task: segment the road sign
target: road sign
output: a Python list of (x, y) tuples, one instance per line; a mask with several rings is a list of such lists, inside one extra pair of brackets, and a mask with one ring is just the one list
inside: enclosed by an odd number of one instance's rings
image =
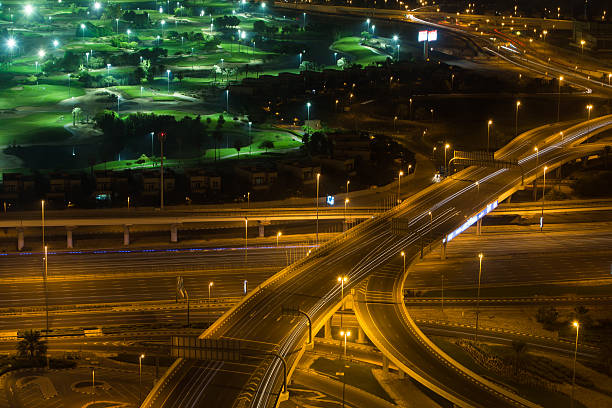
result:
[(418, 42), (422, 42), (427, 41), (428, 36), (428, 32), (426, 31), (419, 31), (418, 34)]
[(428, 31), (419, 31), (418, 34), (418, 42), (429, 42), (436, 41), (437, 39), (437, 30), (432, 30)]
[(172, 336), (171, 354), (173, 357), (200, 360), (233, 361), (240, 361), (241, 357), (241, 344), (239, 340), (229, 339), (200, 339), (196, 337), (182, 336)]
[(495, 160), (494, 153), (482, 151), (471, 152), (459, 151), (455, 150), (454, 155), (450, 162), (461, 165), (472, 165), (484, 167), (501, 168), (510, 168), (519, 166), (517, 160), (509, 161)]

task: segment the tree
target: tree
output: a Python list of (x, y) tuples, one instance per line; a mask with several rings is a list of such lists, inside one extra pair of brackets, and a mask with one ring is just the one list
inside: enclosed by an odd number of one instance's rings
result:
[(31, 330), (25, 332), (23, 339), (18, 342), (17, 347), (17, 351), (20, 357), (25, 357), (31, 359), (40, 358), (46, 355), (47, 349), (47, 342), (42, 340), (40, 332)]
[(82, 112), (80, 107), (74, 107), (72, 111), (72, 118), (73, 126), (77, 125), (76, 124), (76, 121), (78, 121), (81, 115), (81, 111)]
[(527, 344), (523, 341), (513, 340), (512, 343), (512, 347), (515, 353), (515, 375), (518, 375), (519, 367), (522, 358), (526, 353), (527, 348)]
[(558, 318), (559, 314), (557, 310), (552, 306), (543, 306), (538, 309), (536, 317), (538, 322), (543, 324), (544, 328), (548, 330), (553, 330)]
[(233, 145), (234, 148), (237, 152), (238, 159), (239, 161), (239, 156), (242, 145), (239, 140), (236, 140)]
[(269, 140), (264, 140), (266, 141), (261, 142), (259, 146), (259, 148), (264, 148), (266, 153), (267, 153), (268, 149), (274, 148), (274, 144), (273, 142)]
[(253, 30), (260, 35), (264, 33), (265, 33), (267, 27), (266, 26), (265, 22), (262, 20), (258, 20), (253, 23)]

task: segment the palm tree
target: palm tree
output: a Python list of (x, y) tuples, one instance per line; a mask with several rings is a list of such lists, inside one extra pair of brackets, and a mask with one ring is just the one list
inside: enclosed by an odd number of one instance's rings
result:
[(19, 341), (17, 345), (17, 349), (18, 355), (22, 357), (26, 357), (30, 359), (39, 358), (45, 356), (47, 349), (47, 341), (41, 340), (41, 336), (40, 332), (31, 330), (24, 332), (23, 339)]
[(525, 342), (521, 341), (514, 340), (513, 342), (512, 340), (512, 347), (515, 353), (515, 375), (518, 375), (519, 365), (522, 358), (526, 353), (527, 345)]
[(81, 108), (77, 107), (76, 107), (74, 108), (73, 108), (72, 112), (73, 126), (75, 126), (77, 119), (78, 121), (81, 115)]

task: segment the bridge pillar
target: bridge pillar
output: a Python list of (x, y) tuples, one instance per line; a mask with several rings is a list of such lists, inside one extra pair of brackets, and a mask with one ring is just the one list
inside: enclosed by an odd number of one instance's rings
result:
[(482, 231), (482, 219), (479, 219), (477, 222), (476, 229), (477, 229), (476, 233), (479, 237), (481, 235)]
[(537, 182), (537, 176), (533, 183), (533, 201), (536, 201), (537, 195), (537, 185), (536, 180)]
[(328, 339), (332, 339), (332, 321), (333, 315), (332, 318), (328, 319), (325, 323), (324, 332), (324, 338)]
[(174, 243), (178, 242), (178, 224), (172, 224), (170, 228), (170, 240), (173, 244)]
[(264, 224), (261, 224), (261, 222), (258, 226), (258, 235), (261, 239), (262, 238), (265, 236), (265, 228)]
[(24, 229), (20, 227), (18, 227), (17, 230), (17, 250), (20, 251), (24, 248)]
[(389, 372), (389, 359), (384, 355), (383, 354), (382, 367), (383, 371), (387, 373)]
[(75, 227), (69, 226), (67, 226), (66, 229), (67, 247), (68, 249), (72, 249), (73, 247), (73, 231)]
[(129, 246), (130, 242), (130, 236), (129, 225), (124, 225), (123, 228), (123, 232), (124, 238), (123, 240), (124, 246)]
[(446, 260), (446, 250), (447, 242), (445, 241), (441, 246), (441, 256), (440, 254), (441, 260)]
[(367, 340), (364, 332), (360, 325), (357, 329), (357, 343), (360, 344), (366, 344), (367, 342)]

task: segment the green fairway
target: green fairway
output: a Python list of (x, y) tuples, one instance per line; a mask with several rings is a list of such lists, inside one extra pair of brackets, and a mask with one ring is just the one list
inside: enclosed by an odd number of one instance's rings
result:
[(0, 134), (0, 145), (6, 145), (14, 143), (18, 145), (34, 143), (43, 143), (63, 141), (71, 136), (69, 132), (65, 130), (63, 126), (70, 123), (72, 118), (70, 113), (63, 114), (59, 113), (35, 113), (35, 114), (6, 117), (0, 116), (3, 126), (3, 130)]
[(351, 62), (363, 65), (369, 65), (377, 61), (384, 61), (388, 56), (384, 54), (379, 54), (367, 47), (360, 45), (360, 37), (345, 37), (336, 41), (332, 44), (331, 48), (341, 53), (347, 54), (351, 56)]
[[(68, 87), (61, 85), (39, 84), (41, 85), (18, 85), (8, 88), (0, 90), (0, 109), (10, 109), (22, 106), (39, 106), (56, 103), (68, 98)], [(83, 88), (71, 87), (71, 96), (76, 97), (84, 94)]]

